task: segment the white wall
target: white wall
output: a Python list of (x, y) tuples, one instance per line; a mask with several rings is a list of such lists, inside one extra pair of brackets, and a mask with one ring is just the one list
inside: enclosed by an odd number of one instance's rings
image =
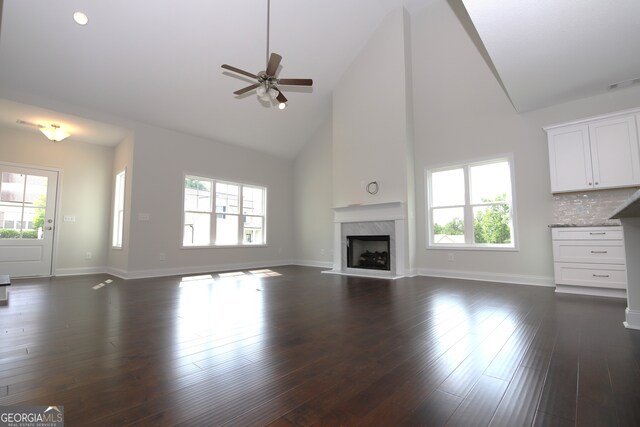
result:
[[(73, 203), (66, 202), (63, 213), (76, 215), (79, 219), (72, 227), (79, 232), (67, 233), (70, 225), (60, 230), (61, 244), (59, 266), (63, 273), (106, 271), (127, 278), (191, 273), (288, 264), (293, 260), (293, 161), (250, 150), (144, 124), (42, 97), (23, 94), (12, 96), (12, 100), (101, 122), (127, 129), (132, 135), (115, 148), (76, 144), (70, 139), (62, 155), (40, 150), (35, 144), (27, 149), (5, 148), (4, 138), (0, 155), (2, 161), (5, 152), (13, 155), (7, 160), (29, 163), (43, 158), (42, 164), (62, 165), (73, 172), (69, 178), (65, 173), (65, 187), (77, 200)], [(207, 176), (268, 187), (267, 247), (181, 249), (183, 181), (184, 173)], [(125, 247), (120, 251), (111, 250), (112, 199), (115, 175), (126, 164), (128, 174), (125, 207)], [(85, 217), (85, 205), (90, 206), (96, 223), (91, 225), (100, 233), (99, 244), (93, 237), (94, 231), (78, 224)], [(84, 260), (85, 251), (93, 251), (93, 260)], [(149, 221), (137, 220), (140, 213), (149, 214)], [(90, 195), (81, 193), (87, 186), (92, 188)], [(100, 159), (93, 151), (106, 153)], [(101, 189), (95, 190), (98, 181)], [(160, 254), (167, 260), (160, 260)], [(34, 132), (28, 135), (39, 136)]]
[[(111, 184), (113, 148), (75, 141), (72, 136), (60, 143), (51, 143), (39, 132), (0, 127), (0, 161), (58, 169), (62, 171), (60, 203), (58, 207), (56, 232), (57, 238), (55, 274), (73, 274), (101, 272), (107, 263)], [(76, 222), (62, 222), (63, 215), (74, 215)], [(92, 252), (91, 260), (86, 260), (86, 252)]]
[[(417, 194), (418, 266), (421, 274), (479, 278), (551, 285), (553, 274), (550, 235), (547, 226), (552, 220), (549, 186), (547, 150), (542, 129), (528, 122), (516, 113), (509, 100), (458, 20), (447, 2), (437, 2), (415, 14), (412, 21), (415, 133), (415, 150)], [(515, 166), (517, 234), (520, 250), (509, 252), (498, 251), (426, 249), (425, 168), (495, 155), (512, 152)], [(448, 253), (454, 253), (454, 262), (448, 261)]]
[(325, 267), (329, 268), (332, 264), (333, 237), (332, 182), (333, 173), (332, 160), (332, 131), (331, 120), (329, 117), (295, 158), (293, 175), (294, 187), (294, 221), (295, 253), (294, 260), (296, 264)]
[[(333, 93), (333, 207), (340, 207), (352, 204), (365, 204), (395, 202), (407, 202), (408, 195), (407, 172), (407, 156), (409, 140), (407, 101), (407, 74), (405, 52), (405, 9), (399, 9), (386, 17), (362, 51), (343, 75)], [(371, 180), (379, 183), (379, 193), (373, 196), (367, 193), (365, 187)]]
[[(293, 254), (293, 161), (264, 154), (256, 151), (220, 143), (181, 133), (155, 127), (136, 124), (134, 128), (135, 134), (130, 222), (128, 270), (125, 277), (134, 277), (162, 275), (286, 264), (291, 262)], [(184, 174), (218, 178), (236, 182), (266, 186), (268, 190), (267, 213), (267, 247), (219, 248), (181, 248), (182, 236), (182, 206)], [(149, 214), (149, 221), (139, 221), (139, 214)]]
[[(509, 100), (456, 17), (448, 3), (438, 1), (412, 16), (415, 134), (415, 160), (417, 191), (418, 264), (421, 274), (428, 274), (536, 284), (552, 284), (553, 269), (549, 225), (553, 220), (553, 199), (550, 191), (547, 141), (542, 126), (595, 114), (637, 106), (639, 100), (637, 88), (632, 92), (618, 92), (552, 107), (522, 115), (516, 113)], [(512, 252), (426, 249), (426, 227), (424, 173), (425, 167), (475, 159), (507, 152), (513, 153), (515, 164), (517, 230), (520, 250)], [(453, 251), (456, 260), (449, 263), (447, 255)]]

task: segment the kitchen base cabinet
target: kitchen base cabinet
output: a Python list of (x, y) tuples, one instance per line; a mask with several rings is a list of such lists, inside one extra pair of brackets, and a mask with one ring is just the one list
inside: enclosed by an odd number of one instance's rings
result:
[(554, 274), (557, 293), (567, 293), (626, 298), (627, 276), (624, 244), (622, 232), (622, 228), (618, 226), (606, 227), (564, 227), (552, 229), (552, 236), (554, 263)]

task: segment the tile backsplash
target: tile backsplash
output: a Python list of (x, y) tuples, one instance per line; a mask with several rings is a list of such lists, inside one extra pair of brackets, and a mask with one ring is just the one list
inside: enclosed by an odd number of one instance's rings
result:
[(612, 220), (608, 219), (619, 205), (625, 202), (638, 188), (624, 188), (618, 189), (570, 193), (554, 194), (554, 223), (561, 224), (585, 224), (585, 225), (602, 223), (611, 224), (620, 224), (619, 220)]

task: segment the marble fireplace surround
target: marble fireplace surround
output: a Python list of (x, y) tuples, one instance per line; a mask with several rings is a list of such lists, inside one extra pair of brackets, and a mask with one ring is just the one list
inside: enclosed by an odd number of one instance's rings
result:
[[(388, 203), (361, 205), (351, 205), (344, 207), (334, 208), (334, 254), (333, 269), (325, 272), (330, 273), (358, 276), (388, 278), (394, 279), (405, 276), (405, 239), (406, 216), (403, 202), (392, 202)], [(356, 268), (347, 268), (346, 237), (356, 235), (390, 235), (390, 256), (391, 270), (387, 271)]]

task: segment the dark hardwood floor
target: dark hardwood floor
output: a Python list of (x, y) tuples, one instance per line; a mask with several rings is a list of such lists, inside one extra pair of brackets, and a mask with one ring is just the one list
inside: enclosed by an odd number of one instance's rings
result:
[(640, 426), (640, 332), (623, 328), (625, 300), (557, 295), (549, 288), (420, 277), (392, 281), (321, 274), (319, 269), (291, 266), (248, 272), (124, 281), (104, 275), (42, 279), (13, 280), (8, 306), (0, 306), (0, 405), (64, 405), (66, 426), (180, 425), (185, 426), (304, 426), (308, 425), (383, 426)]

